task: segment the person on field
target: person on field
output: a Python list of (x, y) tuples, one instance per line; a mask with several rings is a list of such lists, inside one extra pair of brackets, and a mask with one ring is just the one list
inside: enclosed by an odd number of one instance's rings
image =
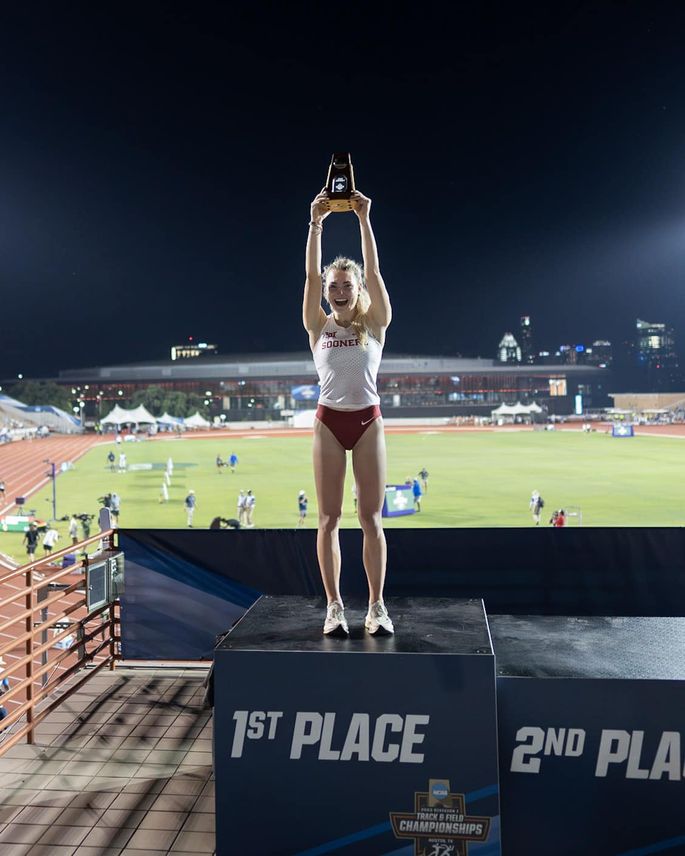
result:
[(36, 524), (32, 522), (29, 525), (29, 529), (24, 533), (23, 542), (26, 546), (26, 551), (29, 558), (29, 562), (34, 560), (39, 535)]
[[(364, 269), (350, 258), (338, 257), (322, 270), (321, 239), (324, 221), (330, 212), (328, 193), (324, 190), (311, 202), (309, 231), (306, 248), (303, 318), (319, 379), (320, 395), (314, 423), (313, 458), (319, 518), (317, 538), (317, 556), (327, 599), (327, 609), (323, 634), (347, 636), (349, 632), (340, 588), (341, 560), (339, 534), (348, 451), (352, 451), (352, 464), (357, 490), (357, 514), (363, 533), (363, 559), (369, 591), (369, 603), (364, 625), (369, 633), (394, 633), (394, 628), (383, 600), (387, 550), (381, 516), (385, 492), (386, 450), (377, 379), (386, 333), (392, 316), (390, 300), (380, 269), (377, 247), (370, 220), (371, 200), (358, 191), (351, 193), (351, 204), (359, 223)], [(323, 296), (331, 309), (326, 315), (321, 304)]]
[(254, 526), (253, 518), (256, 499), (251, 489), (249, 489), (245, 497), (245, 508), (246, 526), (250, 528)]
[(242, 489), (239, 493), (237, 501), (237, 512), (239, 521), (242, 526), (247, 526), (246, 496), (245, 491)]
[(566, 517), (564, 509), (560, 509), (554, 511), (552, 516), (549, 522), (553, 527), (558, 528), (564, 527), (566, 524)]
[(412, 491), (415, 511), (420, 512), (421, 510), (421, 500), (423, 492), (418, 478), (414, 478), (412, 481)]
[(531, 498), (529, 504), (529, 508), (532, 514), (533, 520), (536, 526), (540, 525), (541, 512), (544, 507), (544, 501), (538, 490), (534, 490), (531, 495)]
[(121, 501), (119, 496), (116, 492), (112, 492), (110, 498), (110, 510), (113, 520), (113, 528), (117, 528), (119, 525), (119, 521), (120, 509)]
[(232, 452), (228, 460), (228, 464), (232, 473), (235, 473), (238, 462), (238, 455)]
[(429, 473), (425, 467), (424, 467), (419, 471), (418, 476), (421, 480), (424, 493), (427, 493), (427, 482)]
[(308, 499), (304, 490), (301, 490), (298, 495), (298, 503), (299, 517), (298, 521), (297, 528), (300, 528), (304, 526), (308, 505)]
[(120, 472), (125, 472), (127, 469), (127, 458), (125, 453), (122, 451), (119, 455), (119, 459), (118, 466)]
[(113, 451), (110, 449), (107, 456), (107, 460), (109, 464), (110, 469), (113, 473), (115, 470), (115, 463), (116, 457)]
[(195, 491), (190, 489), (184, 501), (184, 505), (186, 510), (187, 522), (187, 526), (192, 529), (193, 525), (193, 518), (197, 504), (196, 500)]
[(53, 527), (49, 525), (44, 535), (42, 545), (46, 556), (52, 552), (60, 536), (58, 531)]
[(69, 522), (69, 526), (68, 533), (73, 545), (78, 544), (78, 520), (75, 515), (71, 515)]
[(223, 467), (225, 466), (224, 462), (220, 455), (216, 455), (216, 463), (217, 473), (222, 474)]

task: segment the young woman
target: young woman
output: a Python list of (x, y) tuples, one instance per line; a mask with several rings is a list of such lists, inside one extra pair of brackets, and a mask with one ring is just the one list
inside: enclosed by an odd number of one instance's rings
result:
[[(356, 262), (339, 256), (321, 272), (321, 238), (324, 220), (329, 214), (327, 193), (323, 191), (312, 202), (306, 253), (306, 276), (303, 307), (303, 322), (308, 334), (320, 383), (320, 394), (314, 427), (313, 460), (319, 515), (317, 554), (328, 604), (323, 633), (346, 636), (349, 632), (340, 591), (341, 562), (339, 532), (347, 458), (345, 450), (352, 450), (352, 463), (357, 492), (357, 513), (363, 532), (363, 560), (369, 588), (369, 606), (365, 621), (366, 629), (373, 634), (393, 633), (394, 629), (383, 601), (383, 590), (386, 567), (386, 545), (381, 516), (385, 487), (386, 450), (376, 382), (387, 328), (391, 320), (390, 300), (380, 272), (377, 249), (370, 221), (371, 200), (359, 192), (353, 193), (352, 201), (360, 226), (364, 273)], [(322, 292), (332, 311), (328, 316), (321, 307)]]

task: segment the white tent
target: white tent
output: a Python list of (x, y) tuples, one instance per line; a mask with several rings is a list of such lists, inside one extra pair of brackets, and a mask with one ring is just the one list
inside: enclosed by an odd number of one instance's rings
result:
[(138, 407), (129, 411), (129, 421), (138, 424), (152, 424), (156, 423), (156, 419), (143, 405), (139, 405)]
[(511, 405), (503, 404), (492, 411), (492, 416), (499, 415), (497, 416), (510, 415), (514, 416), (519, 415), (529, 415), (532, 413), (539, 413), (543, 410), (535, 403), (528, 405), (524, 405), (520, 402), (515, 403), (517, 404)]
[(202, 417), (199, 413), (199, 411), (195, 411), (197, 412), (191, 416), (184, 419), (183, 422), (184, 426), (188, 428), (206, 428), (210, 427), (210, 422)]
[(102, 424), (113, 424), (117, 425), (128, 424), (154, 424), (157, 420), (149, 413), (145, 407), (141, 405), (135, 409), (127, 410), (116, 405), (110, 413), (101, 420)]
[(174, 417), (166, 412), (160, 417), (156, 419), (157, 423), (163, 425), (170, 425), (174, 426), (179, 425), (183, 425), (183, 419), (180, 417)]

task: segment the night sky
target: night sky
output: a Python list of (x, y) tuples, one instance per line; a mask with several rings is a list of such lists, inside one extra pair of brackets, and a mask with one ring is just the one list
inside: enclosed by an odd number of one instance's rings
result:
[[(193, 337), (218, 344), (222, 354), (303, 351), (308, 347), (300, 319), (304, 252), (310, 200), (322, 186), (332, 151), (351, 150), (359, 189), (373, 198), (372, 219), (394, 311), (387, 351), (493, 357), (502, 332), (516, 328), (520, 314), (532, 315), (536, 349), (606, 338), (616, 343), (629, 337), (636, 317), (669, 322), (685, 345), (685, 12), (681, 4), (607, 2), (531, 5), (508, 3), (404, 4), (301, 4), (146, 3), (6, 3), (0, 13), (0, 376), (53, 376), (62, 368), (166, 358), (171, 344)], [(325, 222), (324, 259), (340, 252), (360, 256), (355, 215), (332, 214)]]

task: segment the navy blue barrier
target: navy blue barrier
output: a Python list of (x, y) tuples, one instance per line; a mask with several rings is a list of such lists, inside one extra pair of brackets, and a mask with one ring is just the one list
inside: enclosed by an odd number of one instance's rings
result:
[[(490, 614), (666, 616), (685, 616), (685, 530), (680, 528), (641, 529), (597, 528), (531, 529), (387, 529), (388, 553), (387, 596), (482, 597)], [(316, 557), (315, 530), (121, 530), (121, 544), (127, 558), (126, 593), (122, 601), (124, 657), (135, 658), (191, 659), (211, 656), (215, 635), (229, 628), (259, 594), (316, 596), (322, 593)], [(342, 529), (343, 595), (363, 598), (367, 592), (361, 557), (361, 531)]]

